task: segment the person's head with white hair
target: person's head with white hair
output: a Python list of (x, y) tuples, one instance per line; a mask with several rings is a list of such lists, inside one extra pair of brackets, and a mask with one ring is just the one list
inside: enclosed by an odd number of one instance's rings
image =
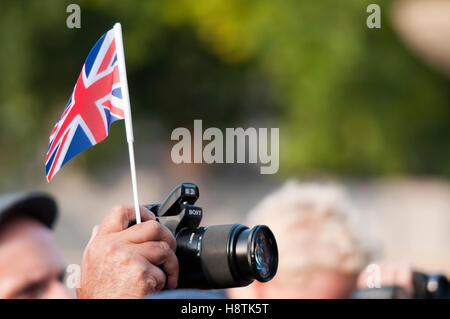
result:
[(266, 283), (255, 282), (247, 287), (227, 290), (230, 298), (344, 298), (349, 297), (356, 284), (357, 274), (366, 265), (367, 253), (363, 248), (356, 232), (354, 220), (354, 211), (344, 190), (336, 185), (320, 184), (304, 184), (293, 181), (289, 181), (280, 189), (266, 197), (248, 216), (248, 225), (264, 224), (270, 227), (277, 241), (279, 253), (279, 262), (278, 271), (273, 280)]

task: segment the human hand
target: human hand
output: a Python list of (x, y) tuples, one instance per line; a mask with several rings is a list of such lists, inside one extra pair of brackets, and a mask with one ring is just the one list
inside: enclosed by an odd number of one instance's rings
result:
[(94, 228), (92, 236), (84, 252), (82, 262), (80, 287), (77, 291), (78, 298), (141, 298), (145, 296), (162, 290), (167, 282), (167, 288), (172, 289), (176, 288), (178, 279), (178, 262), (175, 254), (176, 244), (174, 237), (168, 229), (156, 221), (154, 214), (145, 208), (140, 209), (142, 223), (134, 225), (128, 228), (129, 223), (135, 221), (135, 212), (133, 207), (118, 206), (113, 208), (104, 219), (100, 226)]

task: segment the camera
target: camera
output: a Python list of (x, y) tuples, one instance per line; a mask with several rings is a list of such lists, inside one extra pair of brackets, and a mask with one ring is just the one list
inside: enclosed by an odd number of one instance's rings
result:
[[(419, 272), (413, 272), (413, 290), (414, 292), (412, 297), (416, 299), (446, 299), (450, 298), (450, 284), (448, 280), (444, 275), (437, 273), (431, 274), (427, 274)], [(353, 298), (358, 299), (402, 299), (407, 297), (403, 288), (396, 286), (383, 286), (379, 288), (374, 288), (358, 289), (354, 291)]]
[(437, 273), (427, 274), (419, 272), (413, 272), (414, 298), (425, 299), (446, 299), (450, 298), (450, 285), (448, 279), (444, 275)]
[(278, 265), (278, 249), (274, 235), (267, 226), (259, 225), (252, 228), (239, 224), (205, 226), (199, 227), (203, 214), (202, 208), (194, 205), (199, 197), (199, 189), (194, 183), (183, 183), (174, 188), (164, 201), (160, 204), (154, 204), (145, 206), (155, 214), (157, 221), (166, 226), (175, 236), (177, 245), (176, 252), (179, 263), (179, 288), (194, 288), (213, 289), (237, 287), (248, 285), (255, 280), (262, 282), (267, 282), (275, 276)]

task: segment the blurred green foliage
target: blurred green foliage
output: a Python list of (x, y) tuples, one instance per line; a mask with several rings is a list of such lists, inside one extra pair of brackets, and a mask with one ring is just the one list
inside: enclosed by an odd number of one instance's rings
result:
[(407, 50), (389, 25), (389, 1), (377, 1), (382, 7), (382, 29), (370, 29), (365, 26), (369, 1), (232, 0), (124, 1), (93, 0), (76, 2), (81, 6), (81, 29), (67, 29), (66, 24), (66, 6), (72, 2), (59, 0), (27, 1), (2, 0), (0, 14), (0, 38), (2, 45), (0, 52), (0, 177), (21, 172), (23, 178), (36, 168), (41, 169), (49, 132), (65, 105), (88, 52), (98, 38), (118, 21), (122, 22), (131, 99), (136, 130), (150, 130), (145, 119), (152, 118), (168, 130), (180, 125), (189, 126), (199, 117), (208, 126), (243, 126), (254, 122), (280, 127), (280, 172), (284, 174), (332, 173), (362, 176), (376, 174), (410, 173), (450, 175), (450, 116), (448, 80), (431, 70)]

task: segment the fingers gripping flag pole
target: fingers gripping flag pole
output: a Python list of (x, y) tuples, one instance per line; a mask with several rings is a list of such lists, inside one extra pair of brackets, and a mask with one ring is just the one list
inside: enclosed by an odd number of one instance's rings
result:
[(121, 23), (116, 23), (113, 28), (116, 45), (119, 74), (122, 86), (122, 95), (125, 119), (125, 125), (127, 141), (129, 153), (130, 167), (134, 202), (136, 218), (136, 224), (141, 222), (138, 197), (136, 171), (135, 166), (134, 149), (133, 145), (134, 141), (131, 112), (128, 88), (124, 53), (122, 35)]

